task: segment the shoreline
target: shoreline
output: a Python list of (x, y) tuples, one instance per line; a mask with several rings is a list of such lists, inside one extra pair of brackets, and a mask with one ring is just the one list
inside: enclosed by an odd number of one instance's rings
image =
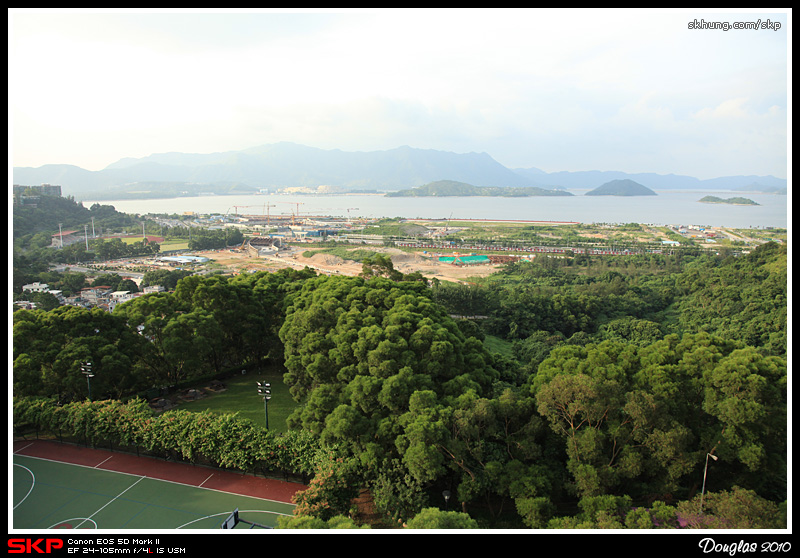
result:
[(453, 223), (458, 222), (476, 222), (499, 223), (541, 224), (558, 225), (576, 225), (582, 223), (578, 221), (561, 221), (539, 220), (505, 219), (475, 218), (442, 218), (438, 219), (426, 218), (407, 218), (403, 221), (420, 222), (436, 222), (445, 221)]
[(698, 200), (699, 203), (719, 205), (744, 206), (742, 207), (756, 207), (762, 204), (754, 203), (749, 204), (741, 203), (733, 203), (722, 201), (708, 201)]

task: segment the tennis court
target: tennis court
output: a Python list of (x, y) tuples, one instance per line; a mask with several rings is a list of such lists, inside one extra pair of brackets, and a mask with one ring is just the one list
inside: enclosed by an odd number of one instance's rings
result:
[(442, 256), (438, 258), (439, 262), (445, 263), (449, 263), (457, 265), (463, 265), (486, 264), (490, 263), (489, 257), (485, 255), (456, 255), (452, 256)]
[[(189, 529), (217, 530), (236, 508), (243, 522), (236, 529), (276, 527), (279, 515), (291, 515), (294, 505), (289, 502), (291, 492), (303, 489), (302, 485), (184, 464), (50, 442), (37, 441), (16, 445), (13, 459), (13, 529), (26, 529), (170, 530)], [(285, 501), (270, 499), (270, 494)]]

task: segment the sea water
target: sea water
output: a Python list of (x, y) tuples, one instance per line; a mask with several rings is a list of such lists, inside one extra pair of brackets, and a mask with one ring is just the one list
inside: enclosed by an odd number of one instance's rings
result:
[[(721, 226), (733, 228), (788, 228), (790, 217), (788, 196), (784, 195), (718, 191), (658, 190), (655, 196), (585, 196), (585, 191), (571, 190), (572, 196), (498, 197), (387, 197), (379, 194), (361, 195), (219, 195), (160, 199), (83, 201), (85, 208), (95, 203), (114, 206), (120, 212), (132, 214), (183, 214), (188, 212), (197, 214), (297, 216), (301, 218), (309, 215), (356, 218), (465, 219), (509, 220), (620, 224), (625, 223), (639, 223), (659, 225), (682, 225)], [(745, 197), (760, 205), (706, 204), (698, 201), (706, 195), (713, 195), (720, 198)]]

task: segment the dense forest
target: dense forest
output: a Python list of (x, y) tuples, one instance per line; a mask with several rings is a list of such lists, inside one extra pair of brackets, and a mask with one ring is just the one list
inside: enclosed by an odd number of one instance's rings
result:
[[(92, 390), (97, 399), (121, 400), (154, 386), (165, 386), (233, 367), (269, 362), (284, 368), (284, 379), (298, 405), (289, 420), (291, 430), (312, 437), (316, 459), (310, 486), (298, 500), (297, 517), (325, 523), (347, 514), (360, 489), (368, 488), (386, 524), (421, 522), (436, 508), (444, 509), (443, 490), (453, 495), (447, 506), (482, 528), (785, 528), (787, 491), (787, 254), (785, 246), (769, 243), (740, 258), (685, 252), (623, 257), (542, 258), (507, 265), (499, 274), (467, 284), (451, 284), (397, 272), (388, 259), (366, 260), (360, 277), (320, 276), (310, 270), (226, 276), (188, 276), (177, 279), (173, 291), (146, 295), (116, 307), (113, 313), (68, 307), (13, 312), (13, 385), (16, 410), (45, 401), (67, 406), (84, 398), (85, 383), (74, 371), (90, 354), (96, 368)], [(698, 502), (707, 454), (717, 457), (701, 510)]]
[(12, 278), (14, 292), (19, 293), (23, 284), (40, 280), (39, 275), (48, 273), (54, 264), (70, 264), (143, 254), (150, 255), (158, 252), (159, 245), (142, 241), (126, 245), (120, 238), (110, 239), (96, 238), (67, 245), (55, 251), (50, 246), (58, 243), (59, 224), (63, 233), (72, 230), (78, 231), (81, 237), (100, 236), (101, 232), (142, 231), (142, 221), (131, 215), (118, 212), (113, 206), (94, 204), (88, 209), (71, 197), (41, 196), (34, 205), (14, 204), (12, 216), (13, 228)]

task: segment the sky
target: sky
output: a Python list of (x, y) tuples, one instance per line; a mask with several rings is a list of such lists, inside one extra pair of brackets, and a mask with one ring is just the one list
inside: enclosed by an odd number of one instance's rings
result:
[[(375, 151), (405, 146), (462, 153), (484, 152), (509, 168), (537, 168), (547, 171), (609, 170), (691, 175), (702, 179), (741, 174), (788, 177), (791, 158), (791, 10), (782, 13), (548, 9), (341, 9), (337, 11), (152, 11), (9, 9), (9, 167), (69, 164), (97, 171), (121, 159), (166, 152), (207, 153), (230, 151), (287, 141), (324, 149)], [(693, 23), (762, 22), (759, 29), (693, 29)]]

